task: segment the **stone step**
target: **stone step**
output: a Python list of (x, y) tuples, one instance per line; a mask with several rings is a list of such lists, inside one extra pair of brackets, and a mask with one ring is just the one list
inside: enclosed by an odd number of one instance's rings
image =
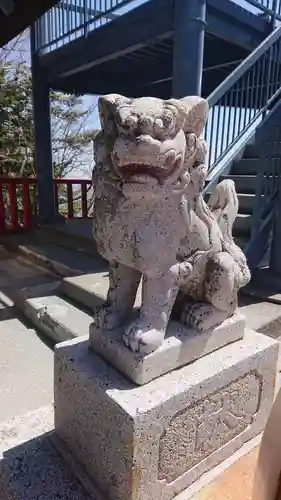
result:
[(64, 224), (54, 225), (46, 225), (42, 226), (35, 231), (38, 236), (46, 241), (60, 245), (66, 248), (83, 250), (84, 252), (97, 258), (100, 258), (92, 234), (92, 221), (89, 219), (69, 219), (64, 222)]
[[(69, 277), (62, 280), (61, 289), (63, 294), (64, 294), (76, 303), (81, 305), (90, 311), (92, 311), (96, 306), (101, 304), (106, 298), (109, 285), (108, 273), (95, 273), (93, 274), (84, 275), (73, 277)], [(141, 302), (141, 286), (140, 284), (136, 298), (135, 306), (139, 306)]]
[(54, 275), (63, 277), (80, 275), (84, 273), (107, 269), (107, 263), (106, 261), (89, 254), (83, 250), (68, 248), (62, 246), (59, 242), (53, 243), (48, 241), (33, 233), (26, 235), (11, 235), (3, 240), (3, 245), (8, 251), (23, 257), (32, 263), (54, 274)]
[(61, 288), (59, 282), (55, 282), (47, 287), (43, 286), (32, 287), (20, 290), (14, 295), (14, 303), (32, 323), (33, 325), (56, 343), (80, 336), (84, 336), (89, 334), (89, 327), (92, 321), (92, 316), (80, 308), (76, 307), (65, 298), (60, 295)]
[(231, 170), (231, 174), (236, 175), (256, 175), (259, 167), (259, 160), (256, 158), (242, 158), (242, 159), (233, 163)]
[(95, 273), (82, 275), (80, 276), (64, 278), (62, 281), (61, 286), (62, 293), (76, 303), (81, 305), (91, 312), (94, 308), (102, 303), (106, 299), (109, 283), (108, 272), (102, 272), (100, 273)]
[(230, 179), (234, 181), (237, 193), (255, 194), (256, 189), (257, 177), (253, 175), (223, 175), (219, 180)]

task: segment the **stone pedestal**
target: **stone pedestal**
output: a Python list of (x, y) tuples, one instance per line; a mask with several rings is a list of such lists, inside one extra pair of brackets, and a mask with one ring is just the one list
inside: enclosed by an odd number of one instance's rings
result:
[(215, 351), (188, 365), (161, 376), (142, 386), (136, 386), (90, 349), (88, 339), (81, 338), (60, 344), (55, 349), (55, 430), (58, 438), (68, 452), (86, 472), (88, 478), (98, 487), (106, 500), (169, 500), (185, 490), (199, 477), (231, 455), (250, 439), (261, 432), (265, 424), (273, 398), (278, 349), (277, 343), (269, 338), (251, 331), (246, 331), (244, 338)]
[(123, 332), (123, 327), (114, 331), (107, 331), (96, 329), (93, 323), (90, 327), (90, 345), (95, 352), (99, 354), (108, 361), (131, 380), (139, 385), (145, 384), (156, 378), (202, 357), (231, 343), (243, 338), (245, 330), (245, 317), (237, 312), (234, 316), (228, 319), (218, 326), (212, 329), (201, 332), (186, 327), (175, 321), (170, 321), (163, 344), (155, 351), (147, 355), (142, 355), (132, 351), (125, 346), (122, 338)]

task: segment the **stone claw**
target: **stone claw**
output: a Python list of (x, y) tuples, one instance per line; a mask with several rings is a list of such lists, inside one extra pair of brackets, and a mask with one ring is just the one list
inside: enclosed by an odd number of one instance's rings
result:
[(190, 305), (186, 304), (182, 311), (180, 321), (182, 324), (201, 332), (209, 330), (217, 326), (227, 319), (230, 315), (228, 311), (221, 311), (216, 308), (210, 304), (198, 302)]
[(123, 340), (126, 346), (132, 350), (133, 352), (137, 352), (141, 354), (148, 354), (156, 350), (163, 342), (165, 335), (165, 331), (159, 330), (154, 328), (142, 321), (138, 320), (127, 327), (123, 335)]

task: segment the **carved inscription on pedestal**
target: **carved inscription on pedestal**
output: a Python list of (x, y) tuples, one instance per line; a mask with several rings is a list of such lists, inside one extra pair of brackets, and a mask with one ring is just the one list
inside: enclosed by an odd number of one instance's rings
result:
[(170, 482), (174, 481), (184, 473), (245, 430), (252, 422), (255, 415), (259, 409), (260, 396), (262, 388), (262, 380), (256, 372), (251, 372), (240, 378), (218, 391), (197, 402), (193, 405), (179, 412), (173, 416), (167, 429), (160, 438), (159, 456), (158, 479)]

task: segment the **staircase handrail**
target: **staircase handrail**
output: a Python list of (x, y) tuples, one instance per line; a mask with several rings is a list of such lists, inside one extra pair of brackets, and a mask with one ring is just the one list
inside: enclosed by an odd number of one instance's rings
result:
[[(281, 5), (279, 1), (278, 0), (274, 0), (272, 1), (272, 5), (270, 6), (269, 2), (266, 2), (266, 0), (246, 0), (247, 2), (259, 10), (265, 13), (266, 14), (273, 16), (273, 18), (277, 19), (280, 19), (281, 13)], [(273, 20), (274, 23), (274, 19)]]
[(209, 158), (208, 162), (209, 174), (225, 157), (241, 138), (244, 133), (254, 124), (261, 115), (265, 114), (271, 104), (281, 92), (281, 25), (271, 32), (267, 37), (207, 98), (210, 109), (210, 116), (206, 128), (205, 134), (209, 147)]
[(281, 26), (273, 31), (266, 39), (262, 41), (260, 45), (243, 60), (235, 70), (227, 77), (221, 83), (207, 98), (210, 108), (212, 108), (217, 102), (239, 79), (264, 53), (281, 37)]
[(243, 60), (240, 64), (208, 97), (208, 102), (211, 109), (217, 102), (239, 79), (264, 53), (281, 37), (281, 26), (273, 31), (266, 39), (262, 41), (260, 45)]

